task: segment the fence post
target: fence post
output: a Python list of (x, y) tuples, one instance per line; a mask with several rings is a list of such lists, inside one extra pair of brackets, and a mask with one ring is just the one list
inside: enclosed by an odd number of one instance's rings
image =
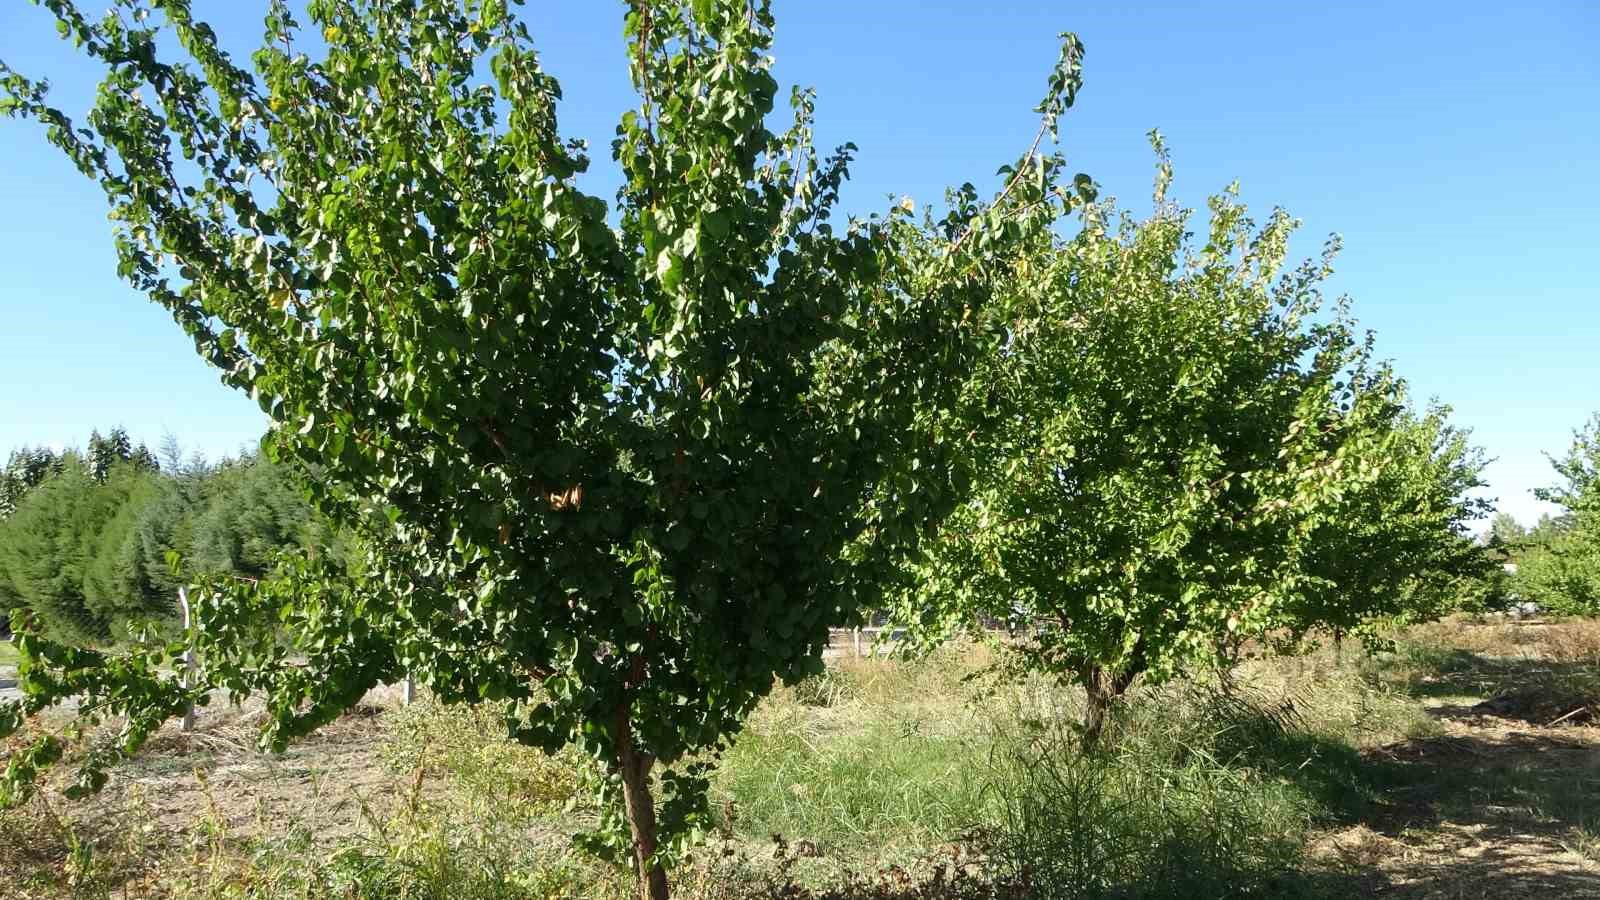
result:
[[(183, 672), (181, 676), (181, 683), (185, 688), (192, 687), (195, 662), (192, 633), (192, 618), (190, 605), (187, 598), (186, 588), (179, 586), (178, 597), (181, 609), (185, 646), (183, 657)], [(194, 731), (195, 721), (195, 710), (192, 702), (186, 706), (181, 726), (181, 732), (186, 734)]]
[(403, 696), (402, 694), (403, 705), (409, 706), (415, 701), (415, 685), (413, 676), (407, 672), (403, 685)]
[(862, 631), (860, 626), (856, 626), (853, 631), (854, 650), (856, 658), (862, 658), (863, 654), (862, 649)]

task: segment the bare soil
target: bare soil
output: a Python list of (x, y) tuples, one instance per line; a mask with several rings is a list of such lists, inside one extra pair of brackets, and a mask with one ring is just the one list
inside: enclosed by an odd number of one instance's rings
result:
[[(1468, 652), (1440, 672), (1420, 677), (1409, 689), (1441, 726), (1432, 736), (1368, 748), (1358, 760), (1372, 797), (1319, 834), (1308, 851), (1310, 872), (1332, 897), (1600, 899), (1600, 728), (1581, 715), (1558, 720), (1561, 710), (1524, 710), (1493, 702), (1529, 679), (1550, 674), (1552, 661), (1535, 653), (1505, 657), (1486, 647)], [(36, 842), (0, 833), (0, 871), (67, 870), (71, 864), (61, 834), (71, 831), (98, 846), (97, 854), (126, 862), (118, 877), (124, 897), (159, 896), (177, 866), (247, 852), (253, 838), (296, 830), (314, 847), (329, 847), (382, 826), (402, 804), (416, 803), (437, 788), (415, 773), (396, 772), (383, 763), (387, 710), (399, 704), (397, 689), (377, 690), (352, 712), (278, 757), (260, 753), (254, 746), (259, 710), (203, 709), (196, 733), (185, 736), (169, 725), (135, 758), (116, 770), (105, 792), (92, 804), (66, 803), (47, 790), (35, 803), (39, 826)], [(23, 888), (20, 897), (52, 897), (60, 894)], [(121, 842), (124, 854), (103, 853)], [(11, 897), (2, 878), (0, 896)]]
[[(0, 877), (0, 898), (11, 900), (60, 896), (56, 889), (82, 879), (117, 885), (115, 896), (161, 897), (179, 872), (247, 851), (254, 839), (300, 831), (311, 846), (329, 848), (386, 820), (398, 803), (416, 801), (414, 780), (389, 770), (381, 760), (384, 708), (398, 704), (398, 690), (382, 687), (340, 719), (276, 756), (254, 747), (262, 713), (259, 706), (201, 708), (194, 733), (182, 734), (174, 721), (151, 738), (137, 756), (113, 768), (105, 789), (90, 803), (75, 803), (59, 797), (72, 772), (61, 769), (25, 811), (28, 823), (0, 836), (0, 870), (36, 868), (41, 876), (39, 889), (18, 888)], [(72, 844), (91, 846), (98, 871), (87, 875), (73, 872)]]
[(1565, 724), (1546, 726), (1482, 713), (1481, 706), (1453, 698), (1425, 701), (1442, 726), (1442, 735), (1388, 745), (1367, 752), (1366, 759), (1390, 781), (1369, 814), (1325, 833), (1312, 845), (1311, 858), (1347, 875), (1368, 896), (1416, 898), (1600, 898), (1600, 728)]

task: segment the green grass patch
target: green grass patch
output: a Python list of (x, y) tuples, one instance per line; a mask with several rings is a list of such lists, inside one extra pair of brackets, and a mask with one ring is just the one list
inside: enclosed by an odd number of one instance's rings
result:
[(846, 663), (772, 697), (758, 711), (724, 757), (715, 781), (714, 797), (736, 833), (756, 841), (780, 835), (789, 842), (808, 841), (824, 853), (858, 860), (897, 861), (954, 838), (980, 821), (984, 772), (992, 742), (984, 721), (969, 710), (963, 678), (972, 668), (966, 661), (952, 654), (920, 662), (872, 660)]
[(824, 849), (881, 859), (895, 850), (920, 847), (952, 837), (975, 823), (983, 784), (977, 776), (986, 759), (987, 744), (974, 736), (938, 734), (924, 722), (886, 718), (864, 723), (859, 730), (831, 735), (808, 733), (801, 727), (755, 728), (740, 738), (726, 757), (717, 781), (718, 798), (732, 804), (737, 831), (760, 839), (777, 833), (791, 840), (810, 840)]

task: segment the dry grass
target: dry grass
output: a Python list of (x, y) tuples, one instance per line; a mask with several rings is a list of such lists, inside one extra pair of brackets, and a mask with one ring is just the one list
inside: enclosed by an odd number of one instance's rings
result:
[(1512, 620), (1496, 619), (1483, 620), (1466, 616), (1454, 616), (1441, 621), (1412, 627), (1405, 632), (1403, 640), (1416, 645), (1444, 648), (1500, 659), (1538, 659), (1561, 663), (1600, 665), (1600, 619), (1577, 618)]
[(1555, 661), (1600, 667), (1600, 620), (1590, 619), (1573, 619), (1562, 622), (1559, 627), (1547, 629), (1542, 639), (1542, 649), (1546, 656)]
[[(1238, 703), (1216, 705), (1210, 692), (1182, 684), (1139, 691), (1120, 724), (1119, 784), (1178, 784), (1200, 803), (1198, 823), (1226, 815), (1303, 844), (1298, 864), (1266, 855), (1251, 879), (1266, 896), (1581, 896), (1600, 881), (1600, 728), (1489, 714), (1479, 703), (1509, 696), (1516, 684), (1538, 684), (1545, 702), (1595, 669), (1600, 622), (1480, 623), (1455, 619), (1402, 634), (1397, 651), (1368, 658), (1349, 646), (1342, 666), (1326, 650), (1302, 660), (1253, 660), (1237, 674)], [(255, 712), (206, 709), (194, 736), (164, 730), (93, 802), (71, 805), (51, 789), (27, 807), (0, 815), (0, 895), (9, 900), (118, 897), (221, 898), (402, 897), (454, 899), (621, 900), (631, 894), (626, 873), (570, 853), (566, 835), (591, 819), (571, 759), (551, 759), (503, 741), (492, 717), (421, 705), (403, 711), (385, 694), (278, 758), (254, 751)], [(1069, 719), (1080, 710), (1077, 693), (1040, 680), (976, 678), (995, 658), (982, 646), (956, 648), (925, 662), (839, 659), (822, 676), (780, 691), (761, 705), (716, 778), (724, 831), (675, 873), (678, 896), (691, 899), (974, 900), (1009, 896), (985, 861), (997, 787), (996, 752), (1026, 724)]]
[(1460, 618), (1411, 629), (1398, 641), (1397, 652), (1367, 664), (1375, 678), (1414, 695), (1436, 710), (1462, 715), (1488, 715), (1540, 725), (1577, 725), (1600, 720), (1600, 621), (1571, 619), (1557, 621), (1479, 624)]

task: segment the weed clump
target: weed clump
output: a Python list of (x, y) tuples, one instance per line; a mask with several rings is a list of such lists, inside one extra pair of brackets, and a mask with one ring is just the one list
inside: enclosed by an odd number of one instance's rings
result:
[(496, 709), (480, 706), (449, 707), (428, 701), (389, 711), (386, 723), (388, 738), (381, 754), (386, 765), (396, 774), (421, 780), (438, 774), (449, 778), (456, 795), (502, 818), (522, 820), (553, 815), (569, 805), (580, 788), (581, 762), (571, 749), (554, 755), (508, 740), (503, 720)]
[(1312, 797), (1269, 769), (1237, 757), (1235, 745), (1289, 740), (1296, 726), (1289, 711), (1261, 707), (1235, 695), (1184, 687), (1130, 706), (1116, 722), (1114, 739), (1086, 751), (1075, 726), (1058, 722), (1030, 723), (996, 742), (993, 773), (994, 869), (998, 880), (1040, 900), (1280, 895), (1286, 873), (1295, 873), (1304, 840), (1318, 812)]

